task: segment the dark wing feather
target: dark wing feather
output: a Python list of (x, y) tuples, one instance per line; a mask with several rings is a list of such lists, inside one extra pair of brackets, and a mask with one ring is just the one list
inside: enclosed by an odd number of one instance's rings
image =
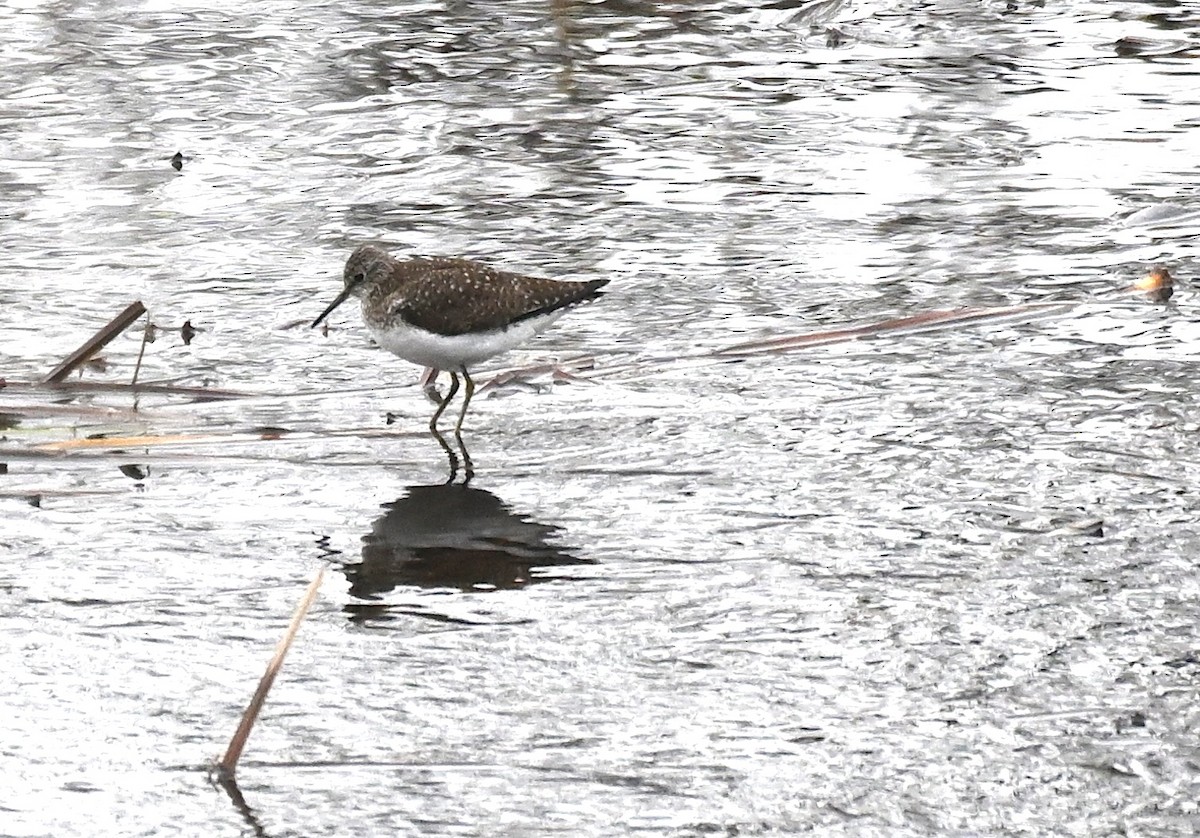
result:
[(414, 326), (447, 335), (502, 329), (518, 321), (590, 300), (602, 294), (599, 289), (607, 283), (606, 279), (577, 282), (528, 277), (464, 260), (436, 258), (413, 260), (403, 264), (409, 276), (389, 302), (389, 309)]

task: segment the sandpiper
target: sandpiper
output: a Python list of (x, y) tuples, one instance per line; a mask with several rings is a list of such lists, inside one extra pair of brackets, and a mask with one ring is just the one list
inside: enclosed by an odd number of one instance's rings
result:
[(475, 387), (467, 368), (517, 346), (543, 331), (574, 306), (598, 297), (609, 280), (561, 281), (525, 276), (500, 270), (478, 262), (453, 258), (417, 258), (397, 261), (379, 246), (361, 245), (350, 255), (344, 270), (344, 288), (313, 324), (314, 328), (350, 296), (360, 297), (364, 322), (380, 346), (406, 361), (451, 373), (451, 385), (445, 398), (441, 400), (428, 426), (436, 436), (438, 420), (459, 389), (459, 373), (465, 383), (465, 396), (454, 433), (459, 434)]

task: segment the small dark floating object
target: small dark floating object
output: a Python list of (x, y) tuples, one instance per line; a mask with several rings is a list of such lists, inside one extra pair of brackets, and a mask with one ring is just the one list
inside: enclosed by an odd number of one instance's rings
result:
[(193, 326), (189, 318), (183, 325), (180, 330), (181, 337), (183, 341), (184, 345), (190, 345), (191, 341), (195, 335), (197, 331)]
[(145, 481), (148, 471), (142, 466), (135, 464), (125, 464), (118, 467), (122, 474), (136, 481)]
[(1145, 292), (1147, 299), (1154, 302), (1167, 302), (1173, 295), (1174, 280), (1166, 266), (1159, 265), (1151, 268), (1143, 278), (1134, 283), (1133, 290)]
[(1188, 42), (1177, 40), (1157, 40), (1131, 36), (1121, 38), (1113, 43), (1113, 51), (1116, 56), (1123, 58), (1157, 58), (1185, 54), (1189, 47)]
[(181, 171), (185, 159), (181, 152), (177, 151), (170, 159), (171, 166), (177, 171)]

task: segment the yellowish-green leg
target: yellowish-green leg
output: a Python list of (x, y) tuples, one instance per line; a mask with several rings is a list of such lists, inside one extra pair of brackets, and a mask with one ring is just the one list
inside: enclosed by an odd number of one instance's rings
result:
[[(450, 371), (451, 381), (451, 385), (445, 398), (441, 401), (432, 418), (429, 426), (432, 433), (437, 434), (437, 424), (438, 420), (459, 389), (459, 378), (455, 372)], [(468, 391), (468, 398), (471, 391), (470, 385)], [(458, 424), (461, 425), (461, 417)], [(470, 384), (469, 378), (467, 383)]]
[(461, 435), (462, 427), (467, 411), (469, 403), (474, 393), (474, 383), (467, 370), (464, 366), (461, 370), (462, 375), (465, 382), (465, 395), (459, 418), (455, 430), (456, 435)]

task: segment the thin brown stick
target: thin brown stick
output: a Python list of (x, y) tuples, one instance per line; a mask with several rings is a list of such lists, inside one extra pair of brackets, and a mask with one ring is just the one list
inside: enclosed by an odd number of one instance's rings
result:
[(235, 775), (236, 767), (254, 724), (293, 640), (310, 606), (315, 599), (324, 576), (324, 568), (321, 568), (309, 586), (300, 602), (284, 635), (277, 645), (273, 656), (246, 710), (224, 756), (217, 765), (218, 775), (232, 779)]
[(139, 318), (146, 310), (141, 301), (135, 301), (95, 334), (78, 349), (66, 358), (46, 376), (42, 383), (55, 383), (60, 382)]
[(984, 308), (972, 307), (949, 310), (938, 310), (861, 325), (754, 341), (724, 347), (711, 352), (713, 356), (739, 356), (774, 353), (810, 346), (849, 341), (893, 332), (910, 333), (944, 326), (963, 325), (979, 322), (1009, 319), (1030, 319), (1056, 312), (1064, 312), (1076, 307), (1075, 303), (1033, 303)]
[(317, 395), (296, 393), (288, 394), (255, 393), (212, 388), (143, 383), (133, 385), (122, 382), (76, 381), (44, 382), (22, 382), (6, 380), (4, 390), (14, 393), (39, 393), (47, 390), (83, 393), (114, 393), (118, 394), (141, 393), (188, 397), (198, 401), (211, 401), (257, 397), (266, 398), (287, 398), (292, 396)]
[[(146, 346), (150, 338), (151, 331), (154, 327), (147, 315), (146, 323), (140, 348), (131, 381), (131, 386), (136, 386), (138, 377), (143, 359)], [(135, 400), (135, 410), (136, 408), (136, 398)]]

